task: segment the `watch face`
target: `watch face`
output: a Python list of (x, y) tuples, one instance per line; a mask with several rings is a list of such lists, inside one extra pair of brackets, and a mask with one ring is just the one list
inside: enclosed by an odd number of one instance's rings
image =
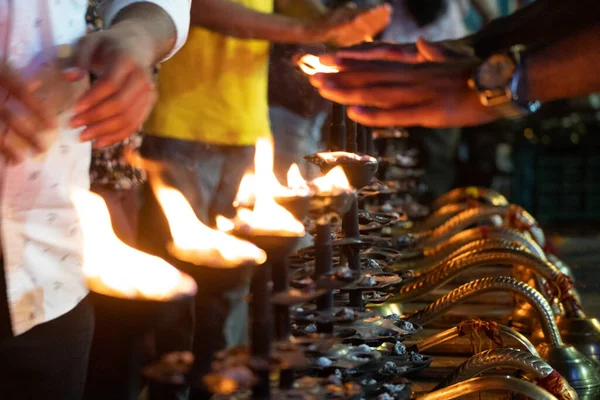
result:
[(477, 79), (477, 86), (481, 89), (493, 90), (494, 89), (503, 89), (508, 86), (515, 72), (516, 68), (515, 62), (508, 56), (504, 54), (496, 54), (487, 59), (478, 69), (476, 77)]

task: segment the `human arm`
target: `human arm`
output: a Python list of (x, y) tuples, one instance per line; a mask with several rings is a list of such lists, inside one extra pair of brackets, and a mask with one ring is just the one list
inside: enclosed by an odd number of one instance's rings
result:
[(525, 66), (527, 87), (525, 95), (528, 99), (537, 100), (544, 102), (559, 99), (576, 97), (600, 91), (600, 74), (594, 72), (600, 64), (600, 24), (583, 30), (571, 36), (558, 41), (553, 46), (541, 46), (537, 49), (532, 49), (525, 59)]
[[(362, 12), (347, 7), (336, 10), (316, 18), (299, 18), (255, 10), (230, 0), (194, 0), (192, 4), (191, 17), (192, 26), (199, 26), (218, 33), (243, 39), (258, 39), (270, 41), (276, 43), (299, 44), (312, 44), (330, 42), (338, 44), (352, 44), (357, 42), (355, 36), (362, 40), (365, 36), (376, 34), (388, 24), (391, 12), (389, 6), (381, 6)], [(279, 2), (281, 7), (288, 8), (288, 13), (294, 2)], [(345, 42), (345, 36), (349, 36), (355, 41), (350, 43)]]
[(475, 53), (481, 58), (485, 58), (490, 54), (498, 51), (505, 50), (516, 44), (531, 46), (555, 41), (579, 30), (595, 24), (600, 20), (600, 3), (596, 0), (579, 0), (575, 1), (561, 0), (537, 0), (508, 16), (496, 19), (478, 32), (463, 40), (475, 49)]
[[(450, 56), (463, 54), (468, 55), (475, 55), (480, 58), (485, 58), (492, 53), (505, 50), (516, 44), (521, 44), (529, 47), (542, 43), (552, 42), (592, 25), (596, 24), (600, 19), (600, 2), (596, 0), (579, 0), (575, 2), (564, 0), (538, 0), (508, 16), (495, 19), (478, 32), (461, 39), (438, 42), (439, 47), (447, 52)], [(399, 44), (376, 42), (363, 44), (342, 50), (338, 55), (348, 58), (367, 60), (383, 60), (409, 62), (435, 61), (427, 57), (415, 43)]]
[(125, 0), (115, 0), (102, 4), (100, 13), (107, 29), (89, 34), (79, 41), (72, 56), (71, 67), (66, 74), (67, 79), (76, 80), (84, 78), (89, 70), (95, 72), (98, 78), (91, 87), (75, 104), (75, 114), (71, 122), (73, 128), (86, 127), (81, 134), (81, 141), (95, 140), (95, 146), (101, 147), (115, 143), (134, 133), (146, 118), (156, 99), (156, 92), (150, 76), (150, 69), (157, 63), (173, 54), (185, 41), (188, 33), (190, 0), (155, 0), (147, 1)]
[[(443, 127), (477, 125), (493, 121), (501, 117), (492, 108), (483, 106), (476, 92), (469, 88), (467, 83), (479, 63), (474, 59), (466, 59), (454, 62), (409, 64), (386, 61), (334, 59), (333, 63), (341, 70), (335, 74), (317, 74), (310, 79), (319, 90), (322, 96), (336, 102), (349, 105), (348, 115), (362, 124), (373, 126), (412, 126)], [(587, 94), (600, 91), (600, 76), (591, 72), (600, 62), (600, 26), (596, 25), (571, 35), (554, 43), (532, 48), (526, 53), (524, 66), (526, 81), (525, 100), (538, 100), (542, 102)]]

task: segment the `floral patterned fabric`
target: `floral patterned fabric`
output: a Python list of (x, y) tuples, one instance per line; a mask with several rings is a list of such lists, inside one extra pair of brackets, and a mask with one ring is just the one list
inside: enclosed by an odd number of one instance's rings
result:
[[(126, 161), (125, 155), (130, 152), (138, 153), (142, 140), (142, 133), (139, 132), (134, 135), (117, 144), (101, 149), (94, 149), (92, 152), (92, 159), (90, 167), (90, 175), (92, 185), (100, 185), (110, 187), (116, 189), (130, 189), (141, 185), (146, 181), (147, 177), (144, 171), (134, 167)], [(88, 11), (86, 17), (89, 32), (101, 29), (102, 23), (95, 10), (98, 5), (101, 1), (90, 0), (88, 3)]]

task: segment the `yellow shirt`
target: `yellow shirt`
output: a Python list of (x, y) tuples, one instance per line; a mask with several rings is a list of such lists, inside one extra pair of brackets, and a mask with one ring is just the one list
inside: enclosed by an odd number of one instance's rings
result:
[[(158, 78), (158, 102), (146, 125), (146, 133), (157, 136), (203, 142), (211, 144), (237, 146), (254, 145), (258, 138), (270, 135), (267, 92), (268, 79), (269, 42), (254, 40), (242, 40), (212, 32), (205, 29), (192, 27), (186, 44), (174, 57), (161, 66)], [(273, 0), (235, 0), (236, 2), (259, 11), (269, 13), (273, 12)]]

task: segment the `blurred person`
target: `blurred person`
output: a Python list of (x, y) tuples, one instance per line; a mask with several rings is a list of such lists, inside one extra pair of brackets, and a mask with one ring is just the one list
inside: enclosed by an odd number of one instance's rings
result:
[[(270, 137), (267, 91), (270, 42), (303, 44), (328, 43), (348, 45), (360, 42), (366, 36), (381, 30), (389, 21), (389, 10), (386, 6), (366, 12), (347, 7), (314, 19), (289, 17), (305, 8), (314, 6), (314, 0), (196, 0), (192, 3), (190, 36), (182, 50), (160, 69), (158, 79), (159, 100), (146, 125), (141, 151), (143, 157), (161, 164), (164, 179), (182, 192), (201, 221), (214, 227), (216, 215), (234, 216), (233, 204), (243, 173), (253, 168), (254, 146), (258, 138)], [(203, 360), (207, 369), (215, 351), (247, 342), (247, 306), (246, 301), (251, 271), (235, 272), (235, 278), (218, 278), (227, 272), (214, 271), (214, 277), (200, 283), (196, 297), (194, 354)], [(170, 236), (165, 219), (148, 184), (140, 219), (139, 245), (145, 250), (166, 258), (165, 246)], [(183, 323), (177, 332), (169, 332), (185, 343), (190, 328)], [(172, 336), (168, 341), (157, 337), (158, 344), (178, 340)], [(230, 286), (229, 291), (222, 288), (226, 281)], [(200, 393), (193, 396), (208, 395)]]
[[(309, 180), (315, 178), (318, 173), (319, 169), (304, 159), (304, 155), (313, 154), (318, 151), (321, 138), (322, 129), (330, 107), (329, 102), (323, 99), (311, 85), (306, 74), (301, 71), (295, 62), (294, 57), (300, 54), (318, 54), (325, 51), (325, 45), (309, 45), (278, 43), (274, 43), (271, 49), (268, 82), (269, 120), (275, 146), (274, 167), (277, 178), (283, 183), (287, 182), (287, 173), (291, 164), (297, 163), (304, 178)], [(329, 11), (328, 7), (316, 0), (307, 2), (307, 6), (302, 9), (296, 10), (296, 17), (312, 19), (324, 17)]]
[(509, 16), (497, 19), (481, 31), (459, 40), (435, 43), (419, 40), (416, 44), (404, 45), (377, 44), (360, 46), (325, 57), (322, 61), (339, 67), (343, 71), (337, 74), (317, 74), (311, 80), (325, 98), (350, 105), (347, 112), (350, 117), (365, 125), (380, 126), (396, 125), (405, 126), (443, 127), (479, 125), (500, 119), (524, 116), (536, 110), (541, 102), (584, 95), (600, 90), (600, 77), (592, 72), (599, 60), (600, 3), (595, 0), (582, 0), (573, 3), (556, 0), (539, 0)]
[(319, 174), (319, 168), (303, 158), (307, 155), (313, 154), (320, 150), (323, 127), (331, 107), (329, 102), (321, 97), (316, 89), (311, 86), (306, 74), (302, 72), (294, 61), (294, 57), (300, 54), (317, 54), (325, 51), (324, 46), (310, 46), (275, 44), (272, 49), (269, 73), (269, 113), (270, 125), (274, 140), (275, 150), (274, 167), (277, 178), (283, 183), (287, 183), (287, 173), (292, 163), (298, 164), (304, 179), (309, 180), (316, 178)]
[[(0, 36), (3, 40), (0, 79), (3, 96), (0, 111), (0, 170), (2, 174), (2, 255), (0, 283), (0, 392), (6, 400), (78, 400), (82, 397), (94, 324), (94, 319), (82, 270), (83, 243), (79, 221), (71, 196), (72, 189), (89, 189), (89, 167), (92, 144), (98, 148), (120, 141), (133, 133), (146, 117), (155, 98), (154, 88), (147, 72), (148, 68), (173, 53), (185, 40), (189, 28), (189, 0), (105, 1), (101, 13), (108, 29), (86, 35), (86, 2), (29, 1), (1, 0), (0, 18), (7, 22), (0, 27)], [(99, 78), (90, 87), (88, 75), (93, 69)]]

